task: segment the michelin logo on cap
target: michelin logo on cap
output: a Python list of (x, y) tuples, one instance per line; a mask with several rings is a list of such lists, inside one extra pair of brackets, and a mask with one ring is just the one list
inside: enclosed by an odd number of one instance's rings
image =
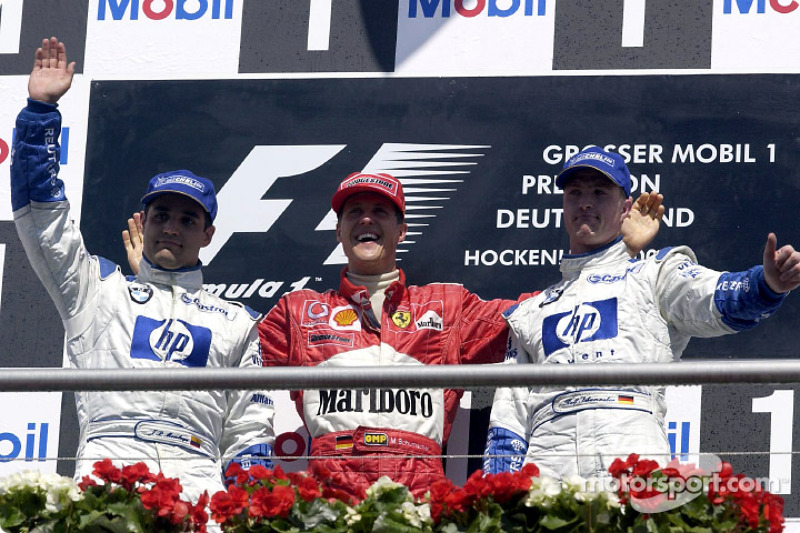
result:
[(568, 165), (571, 166), (576, 164), (581, 161), (588, 160), (588, 159), (600, 161), (612, 167), (615, 167), (615, 162), (612, 158), (600, 153), (581, 153), (577, 155), (570, 159)]
[(204, 186), (202, 182), (187, 176), (177, 175), (175, 176), (159, 177), (153, 187), (158, 188), (171, 183), (178, 183), (186, 185), (200, 191), (204, 191)]

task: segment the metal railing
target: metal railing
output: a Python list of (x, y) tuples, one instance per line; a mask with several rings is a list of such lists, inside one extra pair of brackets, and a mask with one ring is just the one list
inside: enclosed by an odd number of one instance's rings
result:
[(505, 386), (566, 386), (683, 385), (749, 383), (800, 383), (800, 360), (728, 360), (677, 363), (557, 365), (465, 365), (325, 367), (275, 367), (251, 369), (226, 368), (178, 369), (103, 369), (84, 370), (52, 368), (0, 368), (0, 392), (59, 391), (100, 391), (269, 389), (286, 390), (332, 388), (357, 388), (402, 387), (410, 384), (423, 388), (479, 388)]

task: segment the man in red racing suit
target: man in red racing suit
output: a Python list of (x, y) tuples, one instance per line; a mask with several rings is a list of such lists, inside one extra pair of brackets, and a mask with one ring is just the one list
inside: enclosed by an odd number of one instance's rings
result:
[[(258, 326), (264, 366), (365, 366), (499, 363), (503, 360), (508, 334), (501, 312), (516, 302), (507, 300), (484, 301), (458, 284), (434, 283), (422, 286), (406, 285), (405, 276), (395, 265), (397, 244), (405, 238), (406, 226), (403, 220), (405, 205), (401, 182), (388, 174), (353, 174), (343, 181), (333, 197), (331, 206), (338, 216), (337, 237), (349, 261), (342, 273), (339, 290), (322, 293), (306, 289), (284, 295)], [(327, 476), (334, 487), (363, 498), (364, 490), (384, 475), (407, 486), (415, 496), (423, 496), (434, 481), (444, 478), (440, 449), (447, 441), (463, 390), (422, 389), (411, 386), (397, 389), (334, 389), (293, 391), (291, 395), (312, 439), (309, 468), (314, 474)], [(658, 197), (653, 213), (648, 213), (657, 230)], [(646, 243), (655, 235), (651, 228)], [(532, 296), (524, 293), (519, 300)]]

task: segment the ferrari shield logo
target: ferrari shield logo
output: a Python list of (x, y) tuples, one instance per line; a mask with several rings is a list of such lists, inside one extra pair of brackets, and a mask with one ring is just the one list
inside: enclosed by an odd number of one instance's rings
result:
[(411, 314), (406, 311), (396, 311), (392, 316), (392, 320), (395, 325), (400, 328), (406, 328), (410, 324), (411, 318)]

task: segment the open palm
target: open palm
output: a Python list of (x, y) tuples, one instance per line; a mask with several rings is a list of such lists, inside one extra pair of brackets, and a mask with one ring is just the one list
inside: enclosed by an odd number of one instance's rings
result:
[(54, 36), (49, 39), (43, 39), (41, 47), (36, 50), (33, 68), (29, 80), (28, 89), (29, 95), (32, 99), (55, 104), (71, 86), (75, 68), (75, 62), (68, 63), (65, 45)]

